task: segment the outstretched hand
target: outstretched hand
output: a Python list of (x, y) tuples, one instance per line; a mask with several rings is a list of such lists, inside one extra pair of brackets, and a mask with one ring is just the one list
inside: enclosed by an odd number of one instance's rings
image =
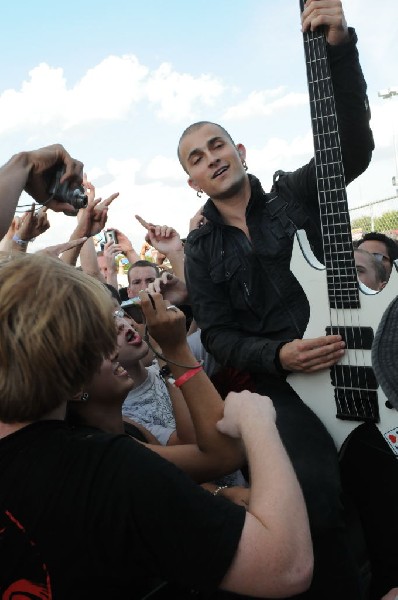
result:
[(150, 245), (161, 253), (167, 256), (169, 254), (175, 252), (179, 252), (183, 250), (181, 239), (177, 231), (172, 227), (165, 225), (161, 226), (148, 222), (138, 215), (134, 215), (137, 220), (147, 231), (145, 238)]
[(180, 305), (188, 302), (188, 291), (185, 282), (169, 272), (164, 271), (161, 275), (148, 285), (147, 291), (150, 293), (161, 293), (165, 301), (167, 299), (170, 303)]
[(54, 199), (49, 200), (50, 196), (47, 190), (49, 184), (48, 175), (48, 171), (58, 166), (65, 166), (65, 172), (61, 178), (60, 183), (67, 181), (72, 189), (81, 185), (83, 176), (83, 163), (77, 160), (72, 158), (62, 145), (58, 144), (54, 144), (32, 151), (26, 153), (28, 163), (30, 170), (25, 187), (25, 191), (41, 204), (46, 204), (47, 207), (57, 212), (76, 213), (75, 208), (71, 205)]
[(45, 254), (51, 257), (55, 258), (59, 258), (60, 255), (68, 250), (69, 250), (85, 243), (88, 237), (83, 237), (78, 239), (77, 239), (66, 242), (45, 248), (37, 252), (39, 254)]
[(145, 291), (140, 291), (141, 307), (146, 320), (149, 333), (156, 341), (166, 355), (171, 351), (175, 351), (179, 347), (186, 345), (186, 323), (184, 313), (176, 307), (170, 307), (170, 303), (164, 300), (160, 293), (149, 294)]
[(35, 213), (35, 204), (33, 204), (30, 210), (24, 213), (19, 222), (15, 232), (16, 232), (22, 241), (30, 241), (42, 234), (50, 228), (50, 224), (47, 215), (47, 207), (45, 206), (41, 207), (37, 213)]
[(189, 227), (189, 232), (199, 228), (205, 224), (206, 224), (207, 220), (204, 216), (203, 213), (204, 206), (201, 206), (197, 212), (195, 214), (190, 220)]
[(115, 260), (117, 255), (121, 254), (122, 252), (120, 245), (116, 244), (112, 241), (110, 241), (105, 243), (104, 247), (103, 254), (106, 260), (106, 264), (109, 272), (117, 273), (117, 268)]
[(114, 193), (106, 199), (102, 201), (102, 198), (95, 199), (95, 188), (93, 184), (88, 181), (86, 175), (84, 176), (83, 184), (87, 194), (88, 200), (87, 207), (79, 210), (78, 216), (79, 226), (79, 230), (81, 234), (88, 237), (96, 235), (104, 229), (108, 216), (108, 209), (113, 200), (119, 196), (119, 193)]

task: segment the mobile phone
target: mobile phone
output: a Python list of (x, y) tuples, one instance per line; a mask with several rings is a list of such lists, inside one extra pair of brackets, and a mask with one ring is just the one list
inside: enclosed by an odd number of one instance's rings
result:
[(116, 231), (112, 229), (108, 230), (105, 230), (104, 232), (105, 242), (113, 242), (116, 244), (118, 243)]
[(136, 323), (140, 324), (144, 324), (144, 317), (140, 303), (140, 297), (136, 297), (122, 302), (120, 306)]

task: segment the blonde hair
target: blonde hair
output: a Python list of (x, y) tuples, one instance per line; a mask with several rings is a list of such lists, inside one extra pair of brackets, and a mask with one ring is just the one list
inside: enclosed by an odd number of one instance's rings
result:
[(113, 317), (113, 306), (110, 294), (101, 283), (56, 259), (36, 254), (27, 254), (0, 261), (0, 420), (5, 423), (33, 421), (41, 418), (76, 394), (90, 380), (101, 365), (103, 358), (112, 354), (116, 347), (116, 329)]

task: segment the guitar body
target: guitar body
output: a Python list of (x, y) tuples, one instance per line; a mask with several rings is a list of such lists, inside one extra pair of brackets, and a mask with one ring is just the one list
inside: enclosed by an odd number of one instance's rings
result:
[[(395, 269), (385, 289), (378, 293), (359, 287), (354, 256), (342, 154), (331, 75), (324, 32), (319, 28), (313, 32), (309, 31), (303, 34), (314, 148), (314, 159), (325, 265), (320, 264), (313, 255), (304, 232), (297, 232), (290, 268), (302, 286), (310, 304), (311, 314), (305, 337), (314, 338), (327, 334), (340, 334), (346, 344), (346, 352), (341, 361), (330, 369), (314, 374), (293, 374), (288, 377), (289, 382), (299, 395), (320, 418), (333, 437), (339, 450), (350, 432), (361, 422), (370, 422), (376, 424), (392, 450), (398, 456), (398, 444), (393, 441), (398, 439), (398, 412), (391, 408), (376, 379), (371, 364), (371, 349), (374, 335), (385, 310), (398, 291), (397, 274)], [(300, 9), (304, 9), (304, 1), (300, 0)]]
[[(398, 289), (398, 273), (394, 268), (387, 286), (382, 291), (377, 293), (367, 290), (370, 294), (360, 291), (360, 308), (336, 309), (330, 307), (326, 274), (326, 269), (319, 263), (310, 250), (305, 232), (299, 231), (294, 246), (291, 265), (291, 270), (301, 284), (310, 304), (310, 319), (304, 337), (309, 339), (318, 337), (331, 332), (327, 328), (331, 326), (339, 329), (339, 333), (346, 339), (347, 349), (337, 368), (342, 367), (346, 371), (339, 377), (334, 368), (311, 374), (302, 374), (296, 373), (289, 375), (288, 382), (308, 406), (317, 414), (332, 436), (339, 449), (351, 431), (364, 421), (375, 423), (392, 450), (396, 452), (394, 444), (389, 443), (388, 433), (398, 431), (398, 411), (391, 409), (381, 388), (372, 376), (370, 346), (382, 316), (391, 301), (396, 297)], [(352, 335), (353, 330), (366, 332), (362, 335)]]

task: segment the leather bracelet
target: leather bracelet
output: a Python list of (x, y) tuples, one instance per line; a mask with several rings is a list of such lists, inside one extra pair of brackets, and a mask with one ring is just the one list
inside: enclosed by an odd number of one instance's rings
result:
[(186, 372), (177, 379), (174, 381), (174, 385), (179, 388), (191, 378), (199, 372), (203, 370), (203, 369), (202, 365), (198, 365), (197, 367), (192, 368), (188, 371)]

